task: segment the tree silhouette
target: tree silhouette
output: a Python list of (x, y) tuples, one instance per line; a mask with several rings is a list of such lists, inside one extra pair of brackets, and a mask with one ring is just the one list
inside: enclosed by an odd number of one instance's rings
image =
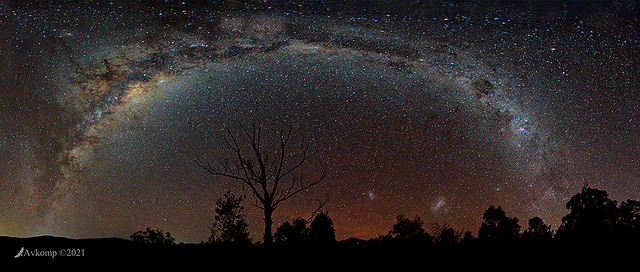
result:
[(528, 222), (528, 229), (523, 232), (522, 237), (533, 240), (539, 240), (548, 239), (552, 238), (552, 234), (549, 226), (544, 223), (542, 219), (538, 217), (533, 217)]
[(514, 217), (514, 218), (507, 217), (501, 206), (496, 207), (490, 206), (483, 215), (483, 222), (479, 230), (478, 235), (479, 239), (487, 241), (502, 241), (516, 239), (519, 235), (520, 227), (518, 223), (518, 219)]
[(435, 243), (439, 245), (449, 245), (456, 244), (460, 242), (462, 237), (462, 231), (455, 230), (447, 224), (443, 224), (433, 223), (431, 225), (431, 233), (435, 238)]
[(285, 222), (280, 226), (278, 227), (274, 236), (276, 244), (281, 245), (296, 246), (300, 246), (307, 242), (309, 238), (309, 234), (310, 230), (307, 226), (308, 221), (302, 218), (298, 217), (292, 222)]
[(310, 229), (309, 233), (310, 239), (313, 243), (320, 244), (330, 244), (336, 241), (335, 234), (335, 230), (331, 218), (327, 214), (323, 212), (318, 214), (314, 216), (312, 221), (310, 224)]
[(558, 230), (559, 237), (582, 238), (603, 238), (611, 234), (616, 223), (616, 202), (608, 198), (608, 195), (606, 191), (596, 189), (585, 186), (582, 190), (571, 198), (566, 205), (566, 208), (570, 210), (569, 214), (562, 218), (562, 224)]
[(408, 219), (403, 215), (398, 215), (396, 218), (396, 222), (393, 227), (389, 234), (394, 238), (405, 239), (414, 238), (421, 235), (425, 233), (423, 227), (423, 223), (420, 217), (416, 216), (413, 220)]
[[(324, 212), (318, 213), (315, 211), (310, 219), (306, 220), (299, 217), (295, 219), (292, 223), (288, 222), (284, 222), (281, 226), (278, 227), (274, 236), (275, 243), (278, 245), (293, 246), (297, 247), (305, 244), (317, 246), (327, 246), (336, 242), (335, 235), (335, 230), (331, 218)], [(323, 206), (321, 205), (319, 209)]]
[(267, 247), (271, 246), (273, 238), (272, 231), (273, 222), (272, 217), (274, 212), (280, 203), (289, 199), (300, 192), (318, 184), (324, 180), (328, 173), (325, 166), (315, 178), (311, 179), (297, 172), (308, 163), (313, 154), (309, 152), (308, 148), (302, 141), (295, 150), (290, 147), (291, 134), (292, 130), (281, 130), (279, 137), (272, 150), (267, 150), (262, 141), (262, 129), (254, 125), (250, 130), (240, 124), (240, 132), (234, 133), (229, 126), (225, 127), (227, 134), (224, 138), (225, 143), (232, 151), (234, 159), (223, 161), (216, 167), (197, 158), (196, 163), (206, 171), (212, 175), (225, 177), (238, 182), (248, 187), (258, 202), (257, 207), (263, 210), (265, 224), (264, 229), (264, 243)]
[(212, 233), (209, 242), (222, 242), (245, 243), (250, 243), (248, 227), (246, 220), (246, 216), (242, 202), (244, 200), (244, 196), (235, 196), (231, 191), (226, 191), (224, 196), (216, 201), (216, 206), (215, 211), (217, 214), (211, 230)]
[(622, 237), (625, 237), (637, 239), (640, 238), (640, 201), (634, 200), (626, 200), (621, 203), (618, 209), (618, 214), (617, 229), (619, 233)]
[(168, 231), (164, 234), (162, 230), (151, 229), (150, 227), (147, 227), (145, 231), (138, 231), (131, 235), (130, 237), (132, 241), (136, 242), (156, 244), (174, 244), (175, 240)]
[(473, 242), (475, 238), (474, 239), (473, 235), (471, 231), (466, 231), (463, 236), (461, 240), (460, 239), (460, 243), (465, 245), (469, 245)]

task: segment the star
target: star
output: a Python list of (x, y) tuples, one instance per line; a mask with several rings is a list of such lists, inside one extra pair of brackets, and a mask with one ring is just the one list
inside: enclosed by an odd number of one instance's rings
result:
[[(454, 228), (476, 231), (482, 219), (477, 216), (490, 205), (500, 205), (523, 221), (538, 215), (554, 227), (560, 223), (567, 199), (589, 181), (620, 199), (638, 199), (638, 134), (639, 80), (637, 39), (638, 27), (628, 13), (603, 4), (594, 5), (588, 16), (568, 14), (567, 7), (545, 7), (533, 13), (530, 7), (469, 2), (451, 7), (434, 1), (404, 12), (381, 2), (378, 12), (354, 15), (347, 9), (337, 13), (305, 6), (269, 7), (269, 0), (250, 9), (225, 10), (202, 3), (151, 3), (148, 10), (126, 4), (95, 7), (88, 3), (44, 4), (12, 3), (0, 24), (0, 57), (0, 121), (0, 200), (7, 205), (0, 213), (0, 235), (31, 236), (45, 233), (75, 237), (117, 236), (126, 237), (144, 225), (170, 230), (179, 240), (198, 242), (207, 238), (215, 201), (227, 190), (248, 195), (246, 207), (255, 201), (246, 188), (206, 175), (192, 161), (199, 157), (222, 162), (231, 155), (225, 147), (225, 124), (258, 124), (265, 129), (264, 149), (282, 128), (292, 127), (296, 137), (315, 152), (307, 173), (312, 174), (325, 164), (333, 170), (326, 183), (289, 200), (276, 210), (277, 224), (299, 216), (305, 218), (315, 210), (318, 200), (326, 199), (339, 239), (374, 237), (389, 230), (396, 214), (419, 215), (427, 222), (455, 222)], [(252, 238), (259, 240), (262, 214), (248, 208)], [(618, 20), (601, 23), (606, 14), (617, 14)], [(96, 11), (90, 17), (81, 12), (87, 5)], [(431, 13), (446, 8), (446, 16)]]

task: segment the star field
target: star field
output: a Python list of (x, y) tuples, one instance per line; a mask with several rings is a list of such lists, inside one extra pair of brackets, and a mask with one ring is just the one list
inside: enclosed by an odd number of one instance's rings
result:
[[(474, 3), (434, 2), (406, 10), (345, 12), (291, 6), (279, 9), (226, 9), (213, 5), (187, 3), (126, 4), (114, 2), (79, 4), (30, 4), (9, 2), (1, 5), (0, 78), (0, 199), (6, 205), (0, 212), (0, 235), (25, 236), (48, 234), (75, 237), (125, 237), (148, 226), (169, 230), (179, 241), (196, 242), (207, 239), (214, 214), (214, 203), (227, 189), (242, 194), (242, 185), (207, 174), (193, 162), (196, 157), (214, 161), (228, 155), (223, 139), (225, 124), (257, 124), (274, 133), (292, 126), (295, 138), (305, 142), (317, 152), (306, 171), (312, 176), (325, 164), (332, 171), (327, 180), (282, 204), (274, 213), (275, 226), (299, 216), (308, 217), (322, 200), (336, 227), (337, 238), (369, 238), (388, 232), (397, 214), (418, 215), (426, 222), (448, 223), (455, 228), (476, 231), (488, 205), (500, 205), (523, 222), (538, 215), (555, 229), (566, 212), (565, 203), (586, 183), (605, 190), (616, 200), (639, 199), (640, 124), (638, 6), (631, 3), (569, 3), (550, 5), (530, 3)], [(263, 219), (250, 196), (246, 202), (252, 238), (259, 239)]]

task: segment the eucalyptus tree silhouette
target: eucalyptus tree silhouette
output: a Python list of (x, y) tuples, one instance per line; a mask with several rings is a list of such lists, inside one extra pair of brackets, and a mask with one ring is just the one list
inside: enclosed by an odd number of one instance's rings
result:
[(635, 240), (640, 239), (640, 201), (634, 200), (629, 199), (621, 203), (618, 209), (617, 227), (616, 229), (619, 235), (627, 238), (631, 238)]
[(545, 224), (543, 220), (539, 217), (535, 217), (528, 220), (528, 229), (522, 233), (522, 238), (531, 241), (546, 241), (552, 238), (552, 233), (549, 226)]
[(566, 207), (570, 213), (562, 218), (562, 224), (558, 229), (557, 234), (560, 238), (583, 239), (603, 239), (610, 236), (613, 232), (617, 221), (616, 214), (617, 207), (615, 201), (610, 199), (606, 191), (584, 186), (581, 191), (575, 195), (567, 202)]
[(513, 218), (507, 217), (505, 212), (502, 210), (501, 206), (496, 207), (490, 206), (483, 215), (483, 222), (478, 233), (478, 238), (485, 241), (492, 241), (494, 242), (512, 240), (518, 238), (519, 236), (520, 227), (518, 223), (518, 219), (514, 217)]

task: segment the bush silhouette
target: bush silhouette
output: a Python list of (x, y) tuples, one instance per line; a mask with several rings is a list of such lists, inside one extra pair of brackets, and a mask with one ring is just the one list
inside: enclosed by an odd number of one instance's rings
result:
[(442, 245), (446, 246), (449, 245), (458, 244), (462, 239), (463, 232), (458, 230), (453, 229), (452, 227), (446, 224), (431, 223), (431, 232), (434, 237), (436, 245)]
[(403, 239), (407, 239), (414, 238), (421, 235), (425, 233), (425, 231), (422, 226), (423, 226), (423, 222), (422, 222), (420, 217), (416, 216), (413, 220), (408, 219), (403, 215), (398, 215), (396, 218), (396, 222), (393, 227), (389, 234), (394, 238)]
[(285, 222), (280, 226), (278, 227), (274, 236), (274, 241), (277, 245), (296, 246), (300, 246), (307, 242), (309, 238), (309, 229), (307, 226), (307, 220), (299, 217), (291, 222)]
[(312, 246), (324, 245), (322, 246), (330, 245), (336, 242), (335, 231), (331, 218), (325, 213), (319, 213), (313, 217), (309, 225), (309, 221), (302, 218), (297, 218), (291, 222), (286, 222), (279, 226), (274, 236), (275, 243), (278, 245), (293, 246), (314, 245)]
[(388, 233), (388, 234), (379, 238), (380, 241), (383, 247), (391, 246), (393, 248), (401, 248), (408, 249), (424, 247), (432, 244), (433, 239), (429, 234), (425, 232), (421, 218), (417, 216), (412, 220), (402, 215), (398, 215), (396, 218), (396, 222)]
[(145, 243), (158, 244), (174, 244), (175, 240), (168, 231), (164, 234), (162, 230), (151, 229), (150, 227), (147, 227), (145, 231), (138, 231), (130, 236), (131, 240), (135, 242)]

